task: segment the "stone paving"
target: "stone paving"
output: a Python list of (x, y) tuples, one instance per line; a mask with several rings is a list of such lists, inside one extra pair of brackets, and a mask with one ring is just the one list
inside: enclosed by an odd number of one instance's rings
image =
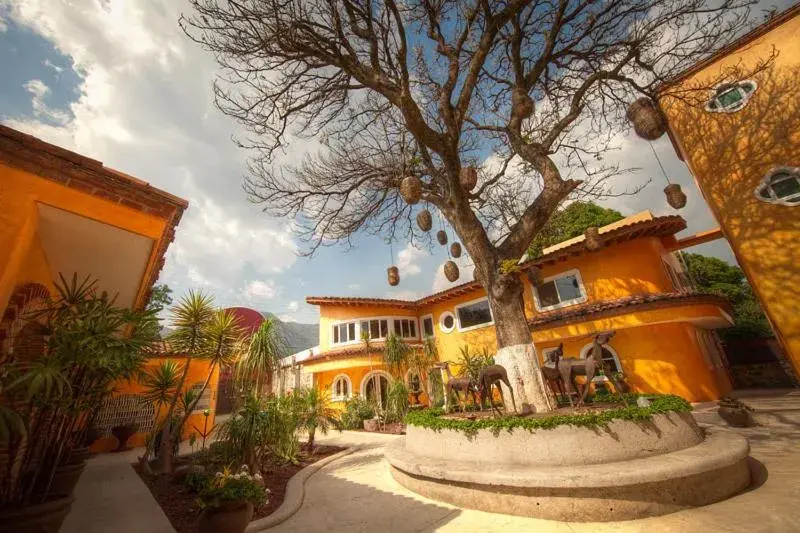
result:
[[(277, 533), (349, 532), (501, 531), (507, 533), (518, 531), (556, 532), (730, 532), (767, 533), (800, 532), (800, 390), (745, 398), (746, 402), (757, 409), (756, 418), (761, 426), (748, 429), (724, 429), (737, 432), (750, 439), (756, 484), (743, 494), (713, 505), (643, 520), (613, 523), (564, 523), (486, 513), (458, 508), (421, 497), (400, 486), (392, 479), (383, 455), (384, 445), (399, 437), (359, 432), (331, 433), (319, 441), (344, 446), (359, 446), (360, 450), (325, 467), (309, 479), (303, 505), (293, 517), (269, 530)], [(92, 460), (78, 486), (76, 504), (62, 531), (66, 533), (97, 533), (171, 532), (172, 528), (144, 485), (129, 465), (136, 453), (105, 455)], [(722, 424), (712, 407), (700, 405), (695, 415), (701, 423)]]

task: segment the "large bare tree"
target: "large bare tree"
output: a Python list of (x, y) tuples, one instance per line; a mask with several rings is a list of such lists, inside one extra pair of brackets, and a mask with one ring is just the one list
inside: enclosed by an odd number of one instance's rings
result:
[[(605, 181), (621, 169), (603, 164), (602, 154), (623, 125), (624, 107), (640, 95), (651, 96), (664, 81), (728, 43), (748, 25), (750, 0), (613, 0), (599, 1), (533, 0), (190, 0), (195, 11), (180, 20), (186, 34), (212, 51), (222, 68), (214, 89), (218, 107), (252, 132), (238, 143), (254, 151), (244, 188), (271, 215), (294, 218), (311, 254), (321, 244), (346, 243), (353, 234), (361, 230), (395, 238), (421, 238), (411, 222), (414, 209), (399, 197), (398, 188), (403, 176), (414, 175), (422, 179), (422, 202), (435, 207), (456, 231), (475, 265), (475, 276), (486, 289), (495, 321), (499, 361), (509, 369), (517, 396), (529, 409), (552, 410), (553, 403), (543, 387), (522, 303), (523, 285), (518, 273), (501, 265), (518, 260), (555, 210), (570, 194), (606, 192)], [(276, 150), (290, 149), (304, 138), (317, 138), (321, 147), (295, 167), (272, 168)], [(459, 185), (461, 168), (478, 165), (489, 157), (496, 163), (483, 169), (478, 187), (468, 192)]]

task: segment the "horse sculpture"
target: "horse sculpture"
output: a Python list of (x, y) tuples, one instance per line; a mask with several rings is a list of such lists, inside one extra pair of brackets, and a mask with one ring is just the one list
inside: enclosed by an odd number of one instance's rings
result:
[[(613, 383), (616, 393), (620, 394), (623, 390), (610, 368), (607, 370), (602, 355), (602, 347), (607, 344), (615, 332), (612, 331), (599, 334), (595, 336), (592, 348), (588, 356), (584, 359), (560, 359), (557, 364), (557, 368), (564, 383), (571, 384), (576, 393), (580, 395), (578, 401), (578, 405), (584, 405), (591, 383), (599, 369), (603, 369), (605, 373)], [(575, 376), (585, 376), (586, 380), (583, 390), (579, 392), (578, 386), (575, 380)], [(568, 395), (570, 402), (570, 406), (574, 405), (571, 395)]]
[(506, 406), (500, 382), (504, 383), (508, 388), (511, 394), (512, 403), (515, 413), (517, 413), (515, 402), (514, 394), (509, 381), (506, 369), (501, 365), (494, 364), (484, 367), (479, 374), (478, 384), (480, 389), (481, 409), (484, 404), (486, 395), (488, 394), (489, 399), (492, 410), (500, 413), (493, 400), (492, 385), (496, 386), (500, 394), (504, 407)]
[(548, 355), (549, 361), (554, 363), (554, 367), (546, 366), (542, 366), (540, 369), (545, 382), (548, 383), (551, 390), (556, 397), (561, 396), (568, 396), (563, 378), (559, 369), (559, 362), (563, 355), (563, 343)]
[[(451, 372), (449, 362), (446, 361), (435, 365), (435, 367), (446, 371), (448, 377), (448, 381), (445, 385), (445, 392), (446, 398), (449, 398), (451, 393), (455, 393), (456, 400), (461, 404), (462, 411), (466, 413), (466, 407), (467, 393), (472, 394), (473, 403), (477, 405), (476, 394), (476, 387), (468, 377), (454, 377)], [(458, 393), (460, 390), (463, 394), (463, 402)]]

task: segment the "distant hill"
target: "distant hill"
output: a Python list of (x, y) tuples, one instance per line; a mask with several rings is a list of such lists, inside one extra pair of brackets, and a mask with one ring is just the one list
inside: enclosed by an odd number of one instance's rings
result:
[(274, 314), (267, 312), (261, 312), (264, 317), (273, 318), (283, 336), (286, 347), (286, 355), (290, 355), (313, 347), (319, 345), (319, 324), (312, 324), (293, 322), (285, 322), (278, 319)]

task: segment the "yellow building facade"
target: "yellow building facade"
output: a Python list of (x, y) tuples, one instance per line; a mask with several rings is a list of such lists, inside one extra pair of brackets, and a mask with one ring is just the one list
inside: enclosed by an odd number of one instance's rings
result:
[(686, 163), (761, 304), (785, 352), (793, 362), (795, 373), (800, 373), (800, 244), (800, 99), (797, 95), (800, 77), (800, 5), (795, 5), (712, 57), (700, 63), (663, 87), (659, 103), (668, 121), (669, 133), (679, 157)]
[[(565, 357), (585, 357), (596, 332), (615, 330), (606, 356), (635, 391), (677, 394), (691, 401), (715, 400), (725, 395), (731, 387), (714, 329), (733, 325), (727, 302), (719, 297), (694, 293), (675, 253), (683, 245), (673, 236), (687, 226), (679, 216), (657, 217), (646, 211), (600, 229), (601, 250), (589, 252), (582, 236), (546, 249), (541, 257), (523, 263), (524, 304), (540, 362), (548, 351), (563, 343)], [(303, 371), (312, 373), (315, 387), (329, 391), (338, 406), (356, 393), (377, 401), (392, 378), (382, 363), (383, 340), (393, 331), (413, 346), (432, 336), (441, 361), (451, 361), (455, 372), (462, 347), (494, 354), (497, 348), (494, 327), (484, 289), (475, 281), (414, 301), (372, 298), (308, 297), (307, 302), (320, 307), (320, 344), (318, 352), (303, 361)], [(363, 331), (368, 331), (369, 348), (362, 339)], [(527, 278), (533, 278), (537, 284), (535, 288)], [(538, 276), (528, 276), (535, 269)]]

